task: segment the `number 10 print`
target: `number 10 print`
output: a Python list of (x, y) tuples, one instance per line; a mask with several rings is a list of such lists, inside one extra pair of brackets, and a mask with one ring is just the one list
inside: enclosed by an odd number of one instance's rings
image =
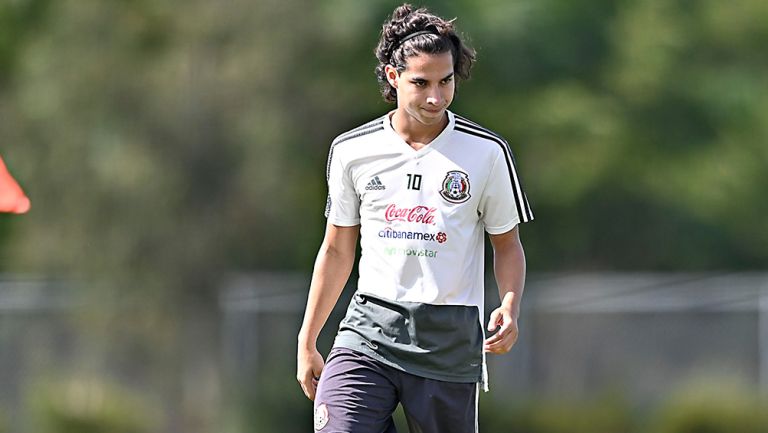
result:
[(407, 174), (408, 180), (407, 185), (407, 189), (416, 190), (420, 190), (421, 186), (422, 175), (418, 174)]

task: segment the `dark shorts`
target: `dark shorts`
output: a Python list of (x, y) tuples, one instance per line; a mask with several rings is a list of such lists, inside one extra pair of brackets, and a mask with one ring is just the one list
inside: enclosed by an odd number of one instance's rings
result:
[(478, 387), (477, 383), (461, 383), (440, 381), (413, 375), (391, 367), (358, 352), (343, 348), (334, 348), (330, 353), (320, 379), (314, 404), (315, 412), (315, 432), (324, 433), (397, 433), (392, 416), (398, 403), (402, 404), (408, 425), (411, 433), (477, 433), (477, 409)]

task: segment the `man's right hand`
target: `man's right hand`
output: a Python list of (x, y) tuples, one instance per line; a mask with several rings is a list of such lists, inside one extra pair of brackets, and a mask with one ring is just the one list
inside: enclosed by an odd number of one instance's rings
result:
[(320, 376), (325, 364), (321, 355), (316, 348), (309, 349), (300, 347), (297, 354), (297, 379), (301, 386), (304, 393), (309, 399), (314, 401)]

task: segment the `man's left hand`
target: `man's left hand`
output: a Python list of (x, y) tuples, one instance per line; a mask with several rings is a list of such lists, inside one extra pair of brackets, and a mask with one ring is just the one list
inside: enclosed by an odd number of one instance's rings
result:
[(497, 329), (499, 330), (484, 341), (484, 351), (489, 353), (502, 354), (509, 352), (517, 340), (518, 336), (518, 329), (517, 318), (507, 309), (502, 306), (493, 311), (490, 316), (488, 327), (488, 331), (492, 332)]

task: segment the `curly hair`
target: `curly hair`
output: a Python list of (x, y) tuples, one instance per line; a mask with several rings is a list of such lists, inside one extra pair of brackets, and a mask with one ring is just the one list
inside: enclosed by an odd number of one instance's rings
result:
[(459, 81), (469, 79), (471, 69), (476, 57), (475, 51), (461, 40), (453, 25), (454, 20), (446, 20), (431, 13), (425, 8), (414, 9), (410, 4), (403, 4), (395, 9), (391, 18), (383, 23), (380, 40), (374, 52), (379, 62), (375, 71), (382, 95), (386, 102), (393, 103), (397, 101), (397, 92), (389, 83), (385, 74), (385, 65), (391, 65), (401, 72), (405, 71), (407, 58), (422, 54), (440, 54), (451, 51), (453, 60), (455, 79), (458, 86)]

